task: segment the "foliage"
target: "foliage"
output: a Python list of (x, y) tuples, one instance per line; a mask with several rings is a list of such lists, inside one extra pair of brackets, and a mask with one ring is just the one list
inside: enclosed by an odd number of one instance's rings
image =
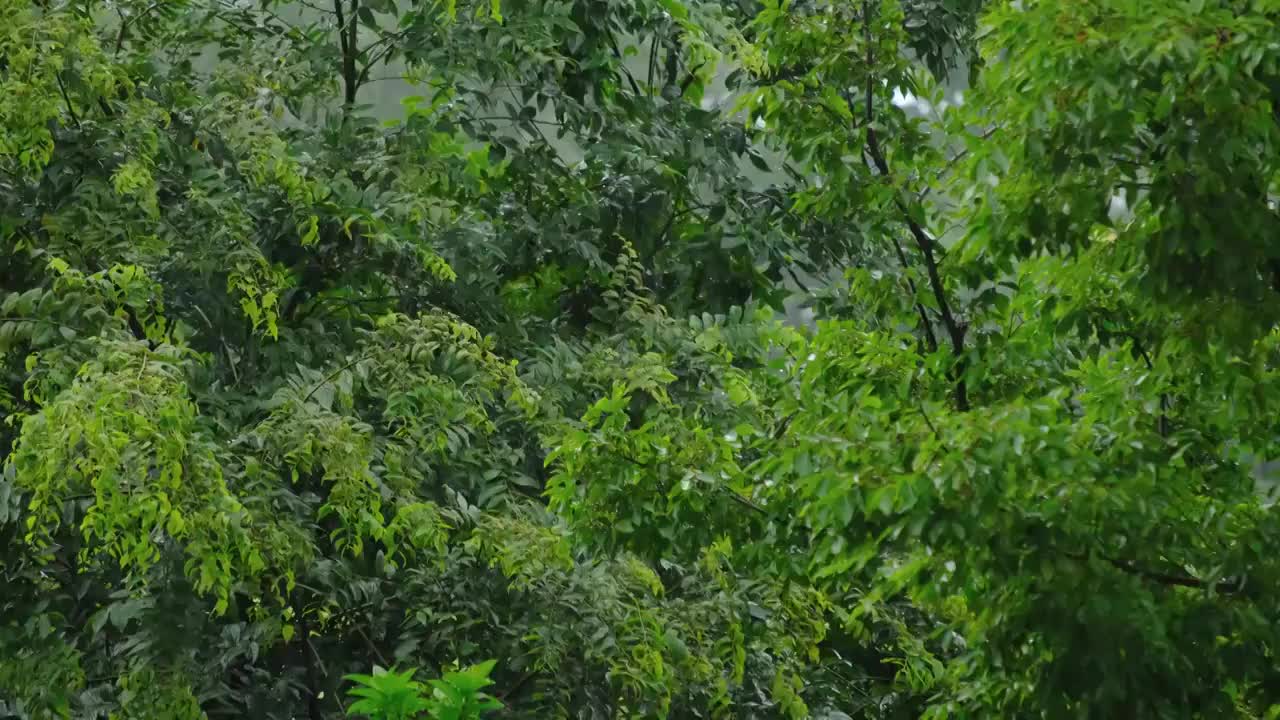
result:
[(406, 720), (416, 717), (425, 717), (441, 720), (477, 720), (487, 711), (500, 709), (502, 704), (480, 691), (493, 682), (487, 678), (496, 662), (490, 661), (459, 671), (445, 673), (442, 678), (429, 681), (431, 692), (429, 697), (424, 697), (425, 687), (413, 680), (414, 670), (408, 670), (402, 673), (376, 668), (373, 675), (356, 674), (347, 677), (359, 686), (349, 691), (350, 695), (362, 698), (348, 708), (348, 714), (365, 714), (373, 720)]
[(0, 475), (0, 714), (9, 717), (405, 717), (988, 718), (1274, 718), (1280, 716), (1277, 478), (1280, 248), (1273, 239), (1280, 192), (1280, 5), (1273, 0), (760, 0), (341, 0), (335, 3), (0, 0)]

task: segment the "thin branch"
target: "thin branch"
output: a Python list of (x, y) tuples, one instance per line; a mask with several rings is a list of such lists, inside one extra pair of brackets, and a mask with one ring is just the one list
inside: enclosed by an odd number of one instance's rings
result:
[[(964, 148), (948, 159), (941, 170), (937, 173), (939, 177), (949, 174), (957, 163), (967, 157), (970, 152), (970, 148)], [(977, 136), (977, 139), (986, 140), (996, 133), (1002, 126), (996, 125)], [(924, 200), (932, 190), (933, 186), (924, 187), (917, 196), (917, 202)]]
[[(916, 242), (924, 261), (932, 290), (945, 326), (948, 332), (957, 363), (953, 368), (957, 409), (967, 411), (969, 406), (961, 356), (964, 349), (965, 330), (953, 316), (947, 297), (945, 287), (939, 274), (937, 262), (934, 252), (934, 241), (912, 216), (900, 198), (895, 198), (895, 203), (903, 214), (909, 229)], [(867, 75), (865, 90), (865, 124), (867, 136), (867, 149), (874, 164), (882, 177), (891, 181), (892, 175), (880, 145), (873, 123), (874, 54), (871, 39), (871, 12), (869, 0), (864, 0), (863, 4)]]
[[(406, 36), (408, 31), (404, 30), (387, 34), (360, 51), (360, 55), (368, 55), (365, 64), (358, 77), (358, 85), (363, 86), (369, 79), (369, 73), (378, 62), (397, 49), (396, 42)], [(376, 53), (368, 54), (378, 48)]]
[(70, 116), (78, 129), (82, 126), (63, 81), (62, 73), (58, 71), (55, 75), (62, 97), (65, 103)]
[(654, 83), (654, 76), (657, 59), (657, 53), (659, 44), (656, 34), (650, 39), (650, 49), (648, 62), (646, 86), (653, 89)]
[[(921, 325), (925, 333), (927, 344), (931, 353), (937, 351), (938, 347), (937, 339), (927, 313), (926, 309), (920, 301), (918, 291), (913, 280), (908, 273), (905, 277), (908, 287), (921, 321)], [(900, 263), (905, 271), (909, 271), (909, 264), (904, 250), (896, 235), (892, 239)]]
[[(718, 485), (717, 488), (729, 495), (731, 499), (760, 514), (767, 516), (769, 515), (768, 511), (763, 507), (729, 487), (725, 485)], [(649, 463), (641, 461), (624, 453), (618, 452), (614, 452), (616, 456), (633, 464), (638, 467), (648, 469), (652, 467)]]
[(791, 424), (796, 416), (797, 412), (792, 412), (783, 418), (779, 424), (774, 430), (772, 434), (772, 439), (775, 441), (780, 440), (785, 433), (789, 430)]
[[(1140, 568), (1133, 562), (1100, 555), (1097, 556), (1113, 567), (1123, 572), (1159, 585), (1211, 590), (1225, 595), (1236, 594), (1242, 591), (1245, 585), (1244, 580), (1209, 582), (1188, 575), (1168, 573)], [(1079, 561), (1086, 561), (1090, 555), (1083, 553), (1067, 553), (1071, 557)]]
[(619, 66), (626, 77), (634, 93), (638, 96), (643, 95), (636, 80), (626, 66), (624, 58), (618, 47), (616, 40), (611, 33), (606, 33), (613, 53), (619, 64)]
[[(265, 24), (259, 26), (260, 29), (269, 31), (274, 37), (288, 37), (291, 32), (295, 34), (302, 32), (301, 28), (264, 5), (262, 5), (254, 10), (267, 15), (283, 26), (283, 30), (278, 30)], [(233, 12), (244, 12), (243, 8), (228, 0), (217, 0), (226, 9)], [(244, 32), (249, 33), (247, 29), (237, 25), (237, 28)]]
[(345, 33), (346, 25), (345, 13), (342, 4), (342, 0), (334, 0), (333, 5), (333, 11), (336, 16), (340, 50), (344, 60), (347, 55), (346, 37)]
[(51, 320), (44, 318), (20, 316), (11, 316), (9, 317), (0, 317), (0, 323), (7, 322), (12, 322), (41, 323), (53, 325), (59, 328), (70, 330), (79, 335), (79, 330), (71, 326), (66, 325), (57, 321)]
[(221, 12), (217, 10), (210, 10), (212, 15), (228, 25), (234, 28), (243, 35), (250, 35), (254, 30), (243, 25), (225, 12)]
[(390, 665), (377, 647), (359, 625), (352, 626), (364, 641), (382, 667), (390, 667)]
[(338, 375), (354, 366), (360, 362), (369, 358), (369, 355), (361, 355), (333, 372), (313, 388), (303, 397), (302, 402), (305, 403), (317, 392), (324, 386), (330, 383), (338, 377)]
[(792, 268), (790, 264), (783, 264), (782, 268), (796, 285), (801, 290), (806, 294), (812, 293), (810, 286), (806, 285)]
[[(1157, 427), (1159, 433), (1162, 438), (1168, 436), (1168, 422), (1167, 413), (1169, 401), (1167, 393), (1161, 393), (1160, 398), (1161, 412), (1158, 418)], [(1129, 337), (1133, 343), (1134, 350), (1138, 353), (1150, 372), (1154, 372), (1154, 365), (1152, 360), (1140, 338), (1135, 334), (1129, 333)]]
[(294, 0), (299, 4), (306, 7), (319, 12), (324, 13), (328, 13), (330, 10), (319, 5), (309, 2), (306, 0)]
[(503, 121), (508, 122), (514, 125), (524, 122), (555, 127), (565, 127), (565, 123), (536, 119), (529, 119), (507, 116), (483, 116), (479, 117), (473, 116), (466, 119), (475, 122), (486, 122)]
[[(544, 147), (550, 148), (554, 148), (544, 132), (535, 124), (531, 122), (530, 126), (541, 140)], [(566, 168), (562, 162), (554, 162), (552, 166), (567, 178), (573, 178), (572, 173)], [(525, 105), (516, 96), (511, 86), (507, 85), (506, 89), (512, 100), (513, 107), (522, 107)], [(516, 127), (521, 127), (518, 122)]]
[(531, 670), (524, 673), (514, 682), (509, 685), (502, 691), (494, 695), (495, 698), (505, 703), (521, 687), (530, 679), (536, 675), (535, 671)]
[(307, 679), (307, 688), (309, 695), (307, 699), (308, 716), (312, 720), (322, 720), (324, 714), (320, 702), (323, 692), (320, 688), (322, 675), (327, 676), (327, 672), (323, 669), (323, 664), (309, 638), (310, 630), (305, 617), (305, 610), (297, 610), (295, 605), (295, 611), (298, 617), (299, 631), (304, 647), (311, 651), (311, 655), (304, 660)]
[(146, 16), (156, 9), (162, 6), (163, 2), (157, 0), (148, 6), (141, 12), (131, 16), (127, 20), (117, 7), (117, 12), (120, 16), (122, 24), (116, 40), (113, 55), (118, 55), (122, 47), (122, 44), (125, 39), (129, 25), (138, 20)]
[(721, 485), (719, 488), (730, 496), (734, 500), (746, 507), (764, 516), (770, 515), (765, 508), (761, 506), (727, 486)]
[(702, 69), (707, 63), (702, 62), (687, 71), (684, 80), (679, 87), (681, 96), (685, 93), (696, 78), (698, 71)]
[(120, 7), (116, 5), (115, 9), (121, 23), (117, 36), (114, 48), (113, 55), (118, 55), (121, 49), (129, 25), (128, 21)]
[(926, 411), (922, 401), (919, 406), (919, 411), (921, 416), (936, 438), (940, 441), (942, 441), (942, 436)]
[[(329, 673), (309, 636), (310, 632), (304, 621), (300, 619), (300, 628), (303, 640), (307, 648), (311, 652), (315, 665), (323, 676), (327, 679), (329, 678)], [(334, 698), (338, 705), (344, 717), (346, 714), (346, 707), (342, 700), (341, 693), (334, 691)]]
[(814, 68), (811, 66), (794, 66), (792, 67), (779, 67), (772, 73), (757, 76), (760, 84), (773, 84), (781, 82), (799, 79), (809, 74)]
[(367, 84), (392, 80), (399, 80), (409, 82), (410, 78), (408, 75), (402, 74), (400, 75), (390, 75), (368, 78), (362, 81), (362, 86)]

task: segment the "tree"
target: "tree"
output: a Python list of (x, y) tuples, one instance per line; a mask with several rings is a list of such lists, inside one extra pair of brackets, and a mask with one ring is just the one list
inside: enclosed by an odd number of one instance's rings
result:
[[(1280, 186), (1278, 15), (1271, 0), (1023, 2), (844, 1), (344, 0), (329, 4), (0, 0), (0, 200), (1, 535), (0, 709), (17, 717), (336, 717), (349, 712), (443, 714), (407, 671), (364, 674), (374, 665), (440, 668), (439, 697), (479, 693), (491, 671), (500, 713), (514, 717), (1276, 717), (1277, 522), (1266, 468), (1277, 453), (1274, 217)], [(380, 124), (363, 101), (385, 72), (414, 88), (399, 117)], [(777, 311), (798, 290), (821, 317), (813, 328), (783, 322)], [(938, 83), (966, 70), (972, 83), (962, 106), (943, 107)], [(896, 104), (907, 94), (932, 108), (913, 118)]]
[[(821, 628), (802, 611), (812, 596), (731, 572), (720, 561), (650, 568), (631, 556), (584, 555), (540, 499), (547, 441), (618, 378), (658, 389), (667, 359), (640, 345), (643, 328), (610, 326), (630, 305), (615, 293), (641, 276), (689, 304), (715, 289), (714, 308), (771, 288), (792, 235), (761, 236), (783, 198), (748, 190), (735, 161), (747, 148), (741, 124), (698, 108), (695, 94), (710, 75), (711, 39), (694, 18), (730, 19), (711, 4), (673, 17), (658, 6), (341, 3), (301, 16), (278, 4), (11, 2), (4, 5), (4, 110), (3, 308), (5, 581), (2, 682), (5, 711), (22, 716), (329, 716), (343, 712), (344, 676), (391, 663), (433, 666), (498, 658), (501, 701), (523, 717), (654, 714), (685, 706), (773, 713), (773, 677), (808, 665)], [(379, 126), (356, 101), (388, 59), (402, 59), (424, 96), (407, 99), (399, 123)], [(655, 60), (643, 85), (620, 65), (622, 43), (644, 43)], [(543, 132), (549, 126), (593, 148), (581, 164), (560, 160)], [(728, 364), (687, 347), (689, 368), (711, 376)], [(777, 617), (748, 628), (747, 601)], [(671, 325), (656, 305), (643, 310), (645, 322)], [(720, 242), (726, 231), (754, 241), (751, 247)]]

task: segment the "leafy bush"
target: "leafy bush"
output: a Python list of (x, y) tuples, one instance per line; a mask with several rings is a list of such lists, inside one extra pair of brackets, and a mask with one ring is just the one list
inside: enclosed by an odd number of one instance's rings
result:
[(375, 668), (372, 675), (352, 674), (345, 678), (358, 685), (348, 691), (349, 695), (360, 699), (347, 708), (347, 715), (364, 715), (373, 720), (411, 720), (415, 718), (429, 718), (433, 720), (478, 720), (488, 711), (500, 709), (502, 704), (481, 691), (493, 683), (488, 676), (497, 661), (490, 661), (458, 671), (447, 672), (439, 679), (429, 680), (425, 686), (413, 679), (416, 671), (412, 669), (401, 672), (391, 669)]

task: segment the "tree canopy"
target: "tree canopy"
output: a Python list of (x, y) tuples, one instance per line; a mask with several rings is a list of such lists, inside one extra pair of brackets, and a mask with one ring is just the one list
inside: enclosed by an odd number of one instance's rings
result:
[(0, 715), (27, 718), (519, 717), (524, 718), (1280, 718), (1280, 426), (1280, 0), (0, 0)]

